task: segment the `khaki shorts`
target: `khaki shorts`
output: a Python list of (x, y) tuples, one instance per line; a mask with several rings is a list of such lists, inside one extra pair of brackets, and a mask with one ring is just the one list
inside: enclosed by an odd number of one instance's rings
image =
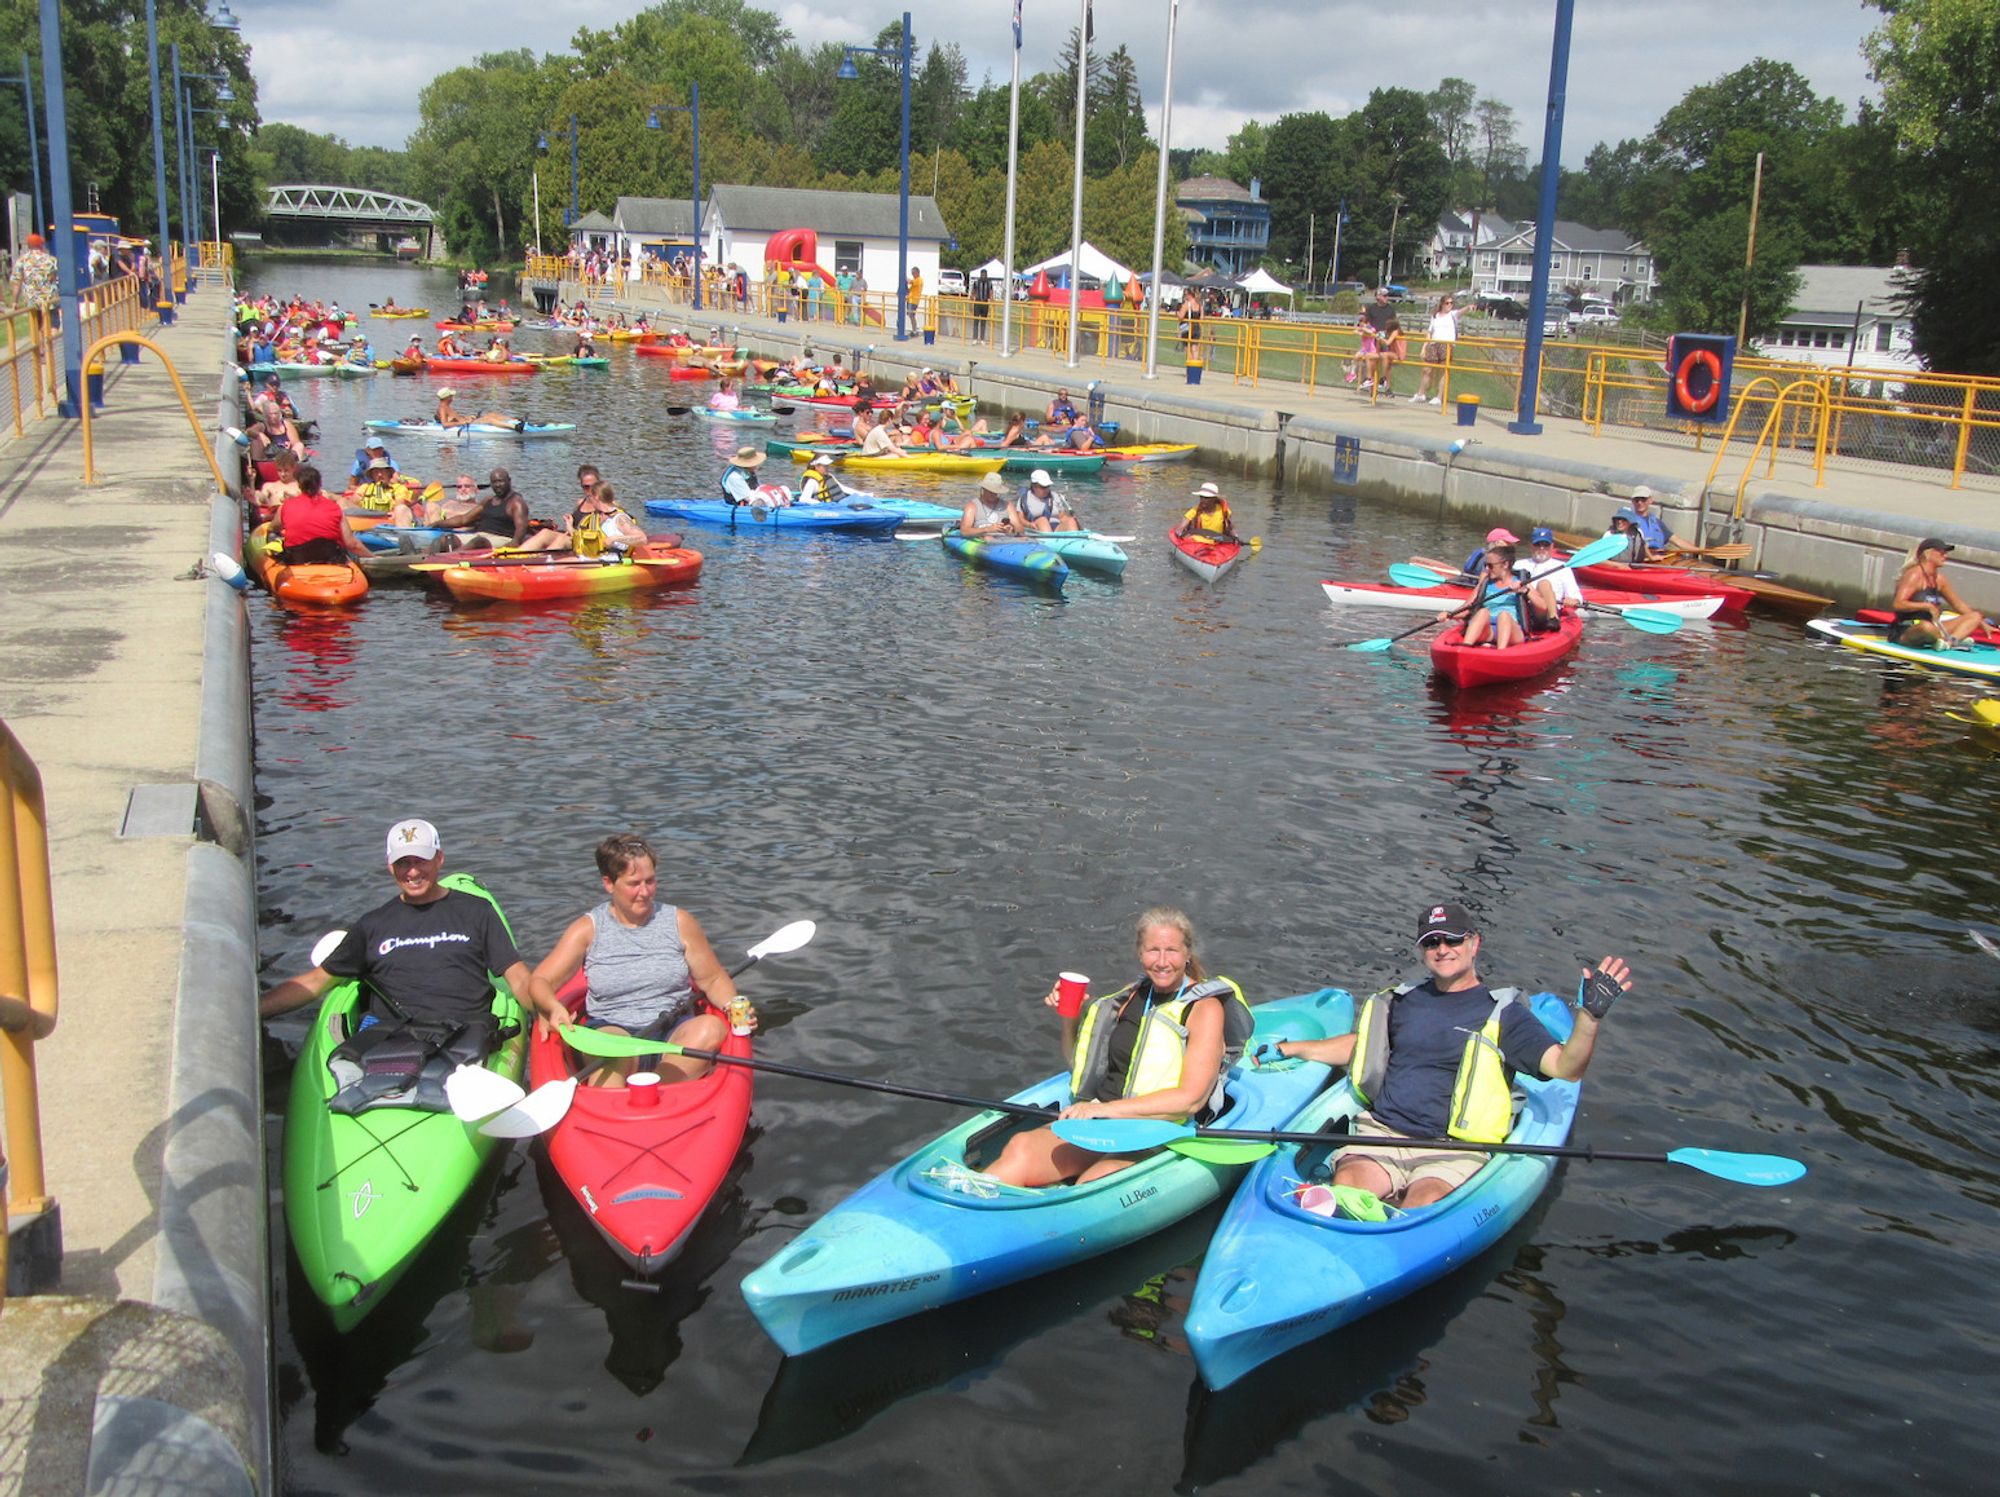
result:
[[(1491, 1158), (1485, 1152), (1352, 1144), (1338, 1151), (1334, 1161), (1336, 1171), (1341, 1161), (1350, 1157), (1364, 1158), (1380, 1166), (1389, 1176), (1391, 1184), (1385, 1199), (1399, 1199), (1417, 1179), (1435, 1179), (1456, 1190)], [(1399, 1136), (1365, 1112), (1355, 1115), (1351, 1137), (1392, 1139)]]

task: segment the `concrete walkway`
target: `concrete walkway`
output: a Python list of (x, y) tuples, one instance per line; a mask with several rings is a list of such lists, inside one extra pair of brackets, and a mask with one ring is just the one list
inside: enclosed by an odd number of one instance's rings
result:
[[(0, 447), (0, 713), (40, 768), (47, 802), (59, 965), (60, 1025), (36, 1050), (46, 1177), (61, 1214), (61, 1296), (12, 1298), (0, 1318), (0, 1492), (82, 1492), (96, 1425), (100, 1462), (106, 1436), (165, 1427), (193, 1410), (197, 1443), (222, 1429), (241, 1463), (259, 1470), (265, 1425), (266, 1357), (246, 1355), (238, 1288), (202, 1283), (218, 1267), (175, 1197), (174, 1151), (200, 1113), (256, 1111), (215, 1086), (191, 1108), (177, 1029), (198, 1011), (184, 994), (191, 932), (200, 920), (244, 918), (189, 890), (201, 877), (194, 815), (160, 835), (120, 835), (135, 786), (177, 786), (191, 808), (197, 781), (234, 779), (203, 764), (205, 695), (219, 684), (206, 664), (221, 583), (198, 577), (222, 512), (201, 446), (214, 440), (219, 368), (227, 356), (228, 292), (215, 284), (196, 292), (174, 326), (150, 332), (181, 372), (203, 431), (198, 438), (157, 359), (122, 368), (111, 354), (106, 408), (92, 420), (100, 481), (84, 488), (80, 423), (49, 419)], [(234, 1158), (210, 1157), (215, 1202), (254, 1219), (257, 1300), (264, 1297), (261, 1157), (237, 1143)], [(239, 1035), (216, 1033), (215, 1044), (255, 1051), (254, 1017)], [(247, 828), (211, 808), (229, 838), (247, 854)], [(258, 1118), (237, 1119), (255, 1140)]]
[[(643, 282), (592, 300), (750, 345), (762, 353), (838, 352), (851, 363), (858, 355), (887, 387), (913, 367), (947, 368), (990, 409), (1022, 408), (1037, 416), (1053, 392), (1065, 388), (1082, 407), (1086, 386), (1095, 379), (1124, 435), (1139, 440), (1194, 440), (1212, 456), (1297, 482), (1378, 488), (1420, 504), (1464, 509), (1467, 530), (1485, 529), (1485, 517), (1572, 529), (1598, 527), (1641, 482), (1652, 487), (1677, 534), (1694, 536), (1714, 450), (1680, 433), (1607, 426), (1596, 434), (1582, 421), (1544, 415), (1539, 436), (1509, 432), (1513, 413), (1484, 409), (1472, 430), (1459, 428), (1449, 407), (1410, 404), (1420, 365), (1397, 369), (1402, 396), (1371, 400), (1347, 387), (1254, 383), (1211, 370), (1193, 387), (1181, 367), (1162, 364), (1154, 381), (1133, 361), (1085, 358), (1072, 370), (1061, 354), (1028, 348), (1002, 359), (994, 342), (894, 340), (892, 330), (690, 309)], [(1859, 459), (1833, 459), (1819, 488), (1805, 459), (1786, 455), (1768, 478), (1761, 462), (1745, 487), (1743, 536), (1756, 544), (1755, 563), (1801, 586), (1855, 596), (1877, 596), (1914, 540), (1935, 533), (1960, 546), (1953, 575), (1969, 601), (2000, 612), (2000, 481), (1977, 474), (1953, 491), (1947, 473)], [(1708, 539), (1723, 537), (1748, 460), (1748, 442), (1740, 435), (1708, 491)], [(566, 306), (584, 291), (566, 282), (560, 292)]]

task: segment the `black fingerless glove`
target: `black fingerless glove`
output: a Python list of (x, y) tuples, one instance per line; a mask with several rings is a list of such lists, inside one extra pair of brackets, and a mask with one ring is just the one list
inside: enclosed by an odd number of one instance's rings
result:
[(1601, 1021), (1624, 991), (1620, 983), (1592, 966), (1587, 970), (1579, 984), (1577, 1005)]

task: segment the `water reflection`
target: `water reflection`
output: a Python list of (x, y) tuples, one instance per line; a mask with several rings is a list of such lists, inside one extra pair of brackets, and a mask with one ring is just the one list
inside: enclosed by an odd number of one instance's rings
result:
[(334, 712), (352, 704), (356, 657), (353, 614), (348, 609), (290, 608), (273, 605), (277, 639), (288, 655), (282, 678), (281, 701), (304, 713)]

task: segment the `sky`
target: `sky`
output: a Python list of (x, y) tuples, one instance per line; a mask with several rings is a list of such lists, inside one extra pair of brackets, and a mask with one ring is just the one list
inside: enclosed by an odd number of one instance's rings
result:
[[(1454, 0), (1442, 7), (1402, 0), (1179, 0), (1172, 145), (1220, 148), (1243, 121), (1316, 108), (1338, 116), (1363, 105), (1372, 89), (1393, 85), (1427, 92), (1446, 76), (1461, 77), (1515, 109), (1531, 162), (1540, 158), (1556, 0)], [(642, 8), (638, 0), (483, 0), (470, 27), (463, 6), (410, 6), (407, 0), (231, 0), (258, 79), (262, 118), (338, 135), (350, 143), (401, 147), (418, 122), (418, 95), (428, 80), (485, 52), (527, 47), (539, 54), (564, 50), (579, 26), (607, 29)], [(1688, 90), (1763, 56), (1793, 64), (1821, 94), (1853, 107), (1875, 93), (1859, 48), (1881, 13), (1853, 0), (1577, 0), (1562, 160), (1574, 168), (1596, 142), (1644, 135)], [(1009, 79), (1012, 0), (958, 0), (938, 6), (909, 0), (917, 47), (956, 42), (966, 55), (971, 84)], [(1095, 0), (1095, 46), (1102, 54), (1124, 43), (1136, 61), (1156, 134), (1170, 0)], [(864, 0), (764, 0), (801, 43), (868, 41), (899, 12)], [(1050, 67), (1081, 10), (1081, 0), (1024, 0), (1023, 76)]]

